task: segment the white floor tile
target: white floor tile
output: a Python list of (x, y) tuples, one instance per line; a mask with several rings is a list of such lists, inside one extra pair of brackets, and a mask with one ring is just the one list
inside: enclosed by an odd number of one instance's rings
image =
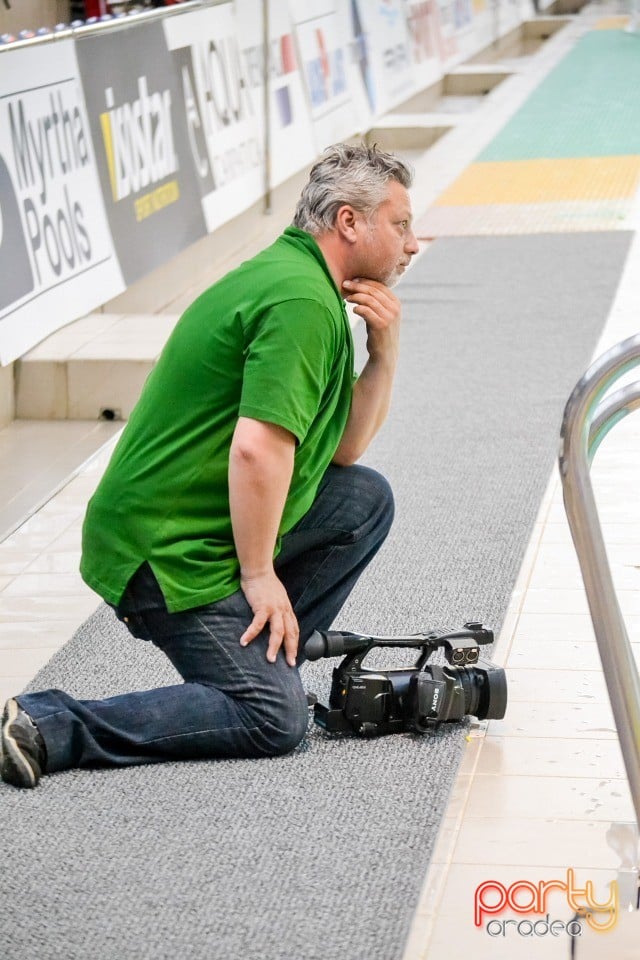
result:
[(70, 639), (80, 625), (77, 618), (63, 620), (54, 620), (47, 622), (37, 620), (10, 622), (12, 621), (0, 621), (0, 649), (23, 650), (33, 648), (55, 649), (60, 647)]
[(631, 821), (634, 817), (634, 811), (626, 779), (574, 778), (563, 776), (551, 777), (486, 775), (475, 777), (470, 787), (465, 810), (465, 822), (477, 818), (496, 818), (539, 819), (542, 812), (546, 818), (570, 821), (589, 820), (618, 821)]
[(620, 858), (606, 841), (612, 822), (604, 820), (574, 820), (551, 817), (521, 818), (509, 817), (465, 819), (461, 827), (453, 858), (454, 863), (478, 864), (490, 868), (500, 864), (526, 867), (547, 866), (565, 870), (569, 867), (591, 869), (618, 869)]
[(5, 680), (20, 678), (27, 676), (32, 676), (46, 664), (56, 648), (30, 648), (19, 650), (8, 648), (0, 648), (0, 676)]
[(484, 775), (512, 777), (520, 776), (537, 778), (550, 777), (624, 779), (626, 775), (621, 750), (617, 740), (589, 739), (540, 738), (530, 737), (524, 742), (519, 738), (489, 736), (483, 741), (474, 769), (476, 779)]

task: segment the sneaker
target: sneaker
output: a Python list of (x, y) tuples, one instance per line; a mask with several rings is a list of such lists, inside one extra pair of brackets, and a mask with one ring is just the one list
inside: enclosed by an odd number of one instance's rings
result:
[(0, 736), (1, 752), (0, 777), (6, 782), (20, 788), (34, 788), (38, 783), (44, 769), (46, 755), (44, 742), (36, 725), (15, 699), (7, 700), (2, 719), (2, 727)]

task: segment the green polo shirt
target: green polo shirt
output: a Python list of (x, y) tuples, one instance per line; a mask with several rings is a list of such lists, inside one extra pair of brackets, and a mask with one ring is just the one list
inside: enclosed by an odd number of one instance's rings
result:
[(293, 475), (279, 530), (283, 535), (308, 511), (342, 436), (350, 408), (354, 369), (353, 342), (344, 304), (317, 244), (307, 232), (290, 227), (268, 248), (215, 283), (189, 307), (176, 326), (148, 380), (88, 508), (84, 522), (81, 573), (88, 585), (113, 605), (118, 603), (130, 578), (144, 561), (149, 561), (172, 613), (224, 598), (239, 589), (239, 567), (232, 534), (228, 486), (228, 460), (232, 437), (239, 415), (277, 424), (294, 433), (296, 444)]

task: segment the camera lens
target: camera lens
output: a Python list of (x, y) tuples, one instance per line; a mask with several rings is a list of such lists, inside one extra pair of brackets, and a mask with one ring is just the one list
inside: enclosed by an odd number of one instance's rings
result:
[(487, 661), (479, 661), (482, 665), (468, 668), (462, 667), (456, 669), (458, 680), (464, 693), (465, 713), (475, 716), (480, 720), (489, 719), (501, 719), (505, 716), (507, 701), (507, 691), (505, 671)]

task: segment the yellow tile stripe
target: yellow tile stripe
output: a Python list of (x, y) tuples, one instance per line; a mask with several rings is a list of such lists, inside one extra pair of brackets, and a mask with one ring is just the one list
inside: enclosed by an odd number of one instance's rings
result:
[(460, 205), (469, 206), (493, 204), (524, 204), (579, 200), (602, 200), (634, 196), (640, 177), (640, 155), (612, 157), (543, 159), (534, 160), (483, 162), (472, 164), (438, 199), (435, 205)]
[(625, 28), (629, 21), (629, 16), (619, 15), (617, 16), (603, 17), (596, 22), (594, 29), (599, 30), (619, 30)]

